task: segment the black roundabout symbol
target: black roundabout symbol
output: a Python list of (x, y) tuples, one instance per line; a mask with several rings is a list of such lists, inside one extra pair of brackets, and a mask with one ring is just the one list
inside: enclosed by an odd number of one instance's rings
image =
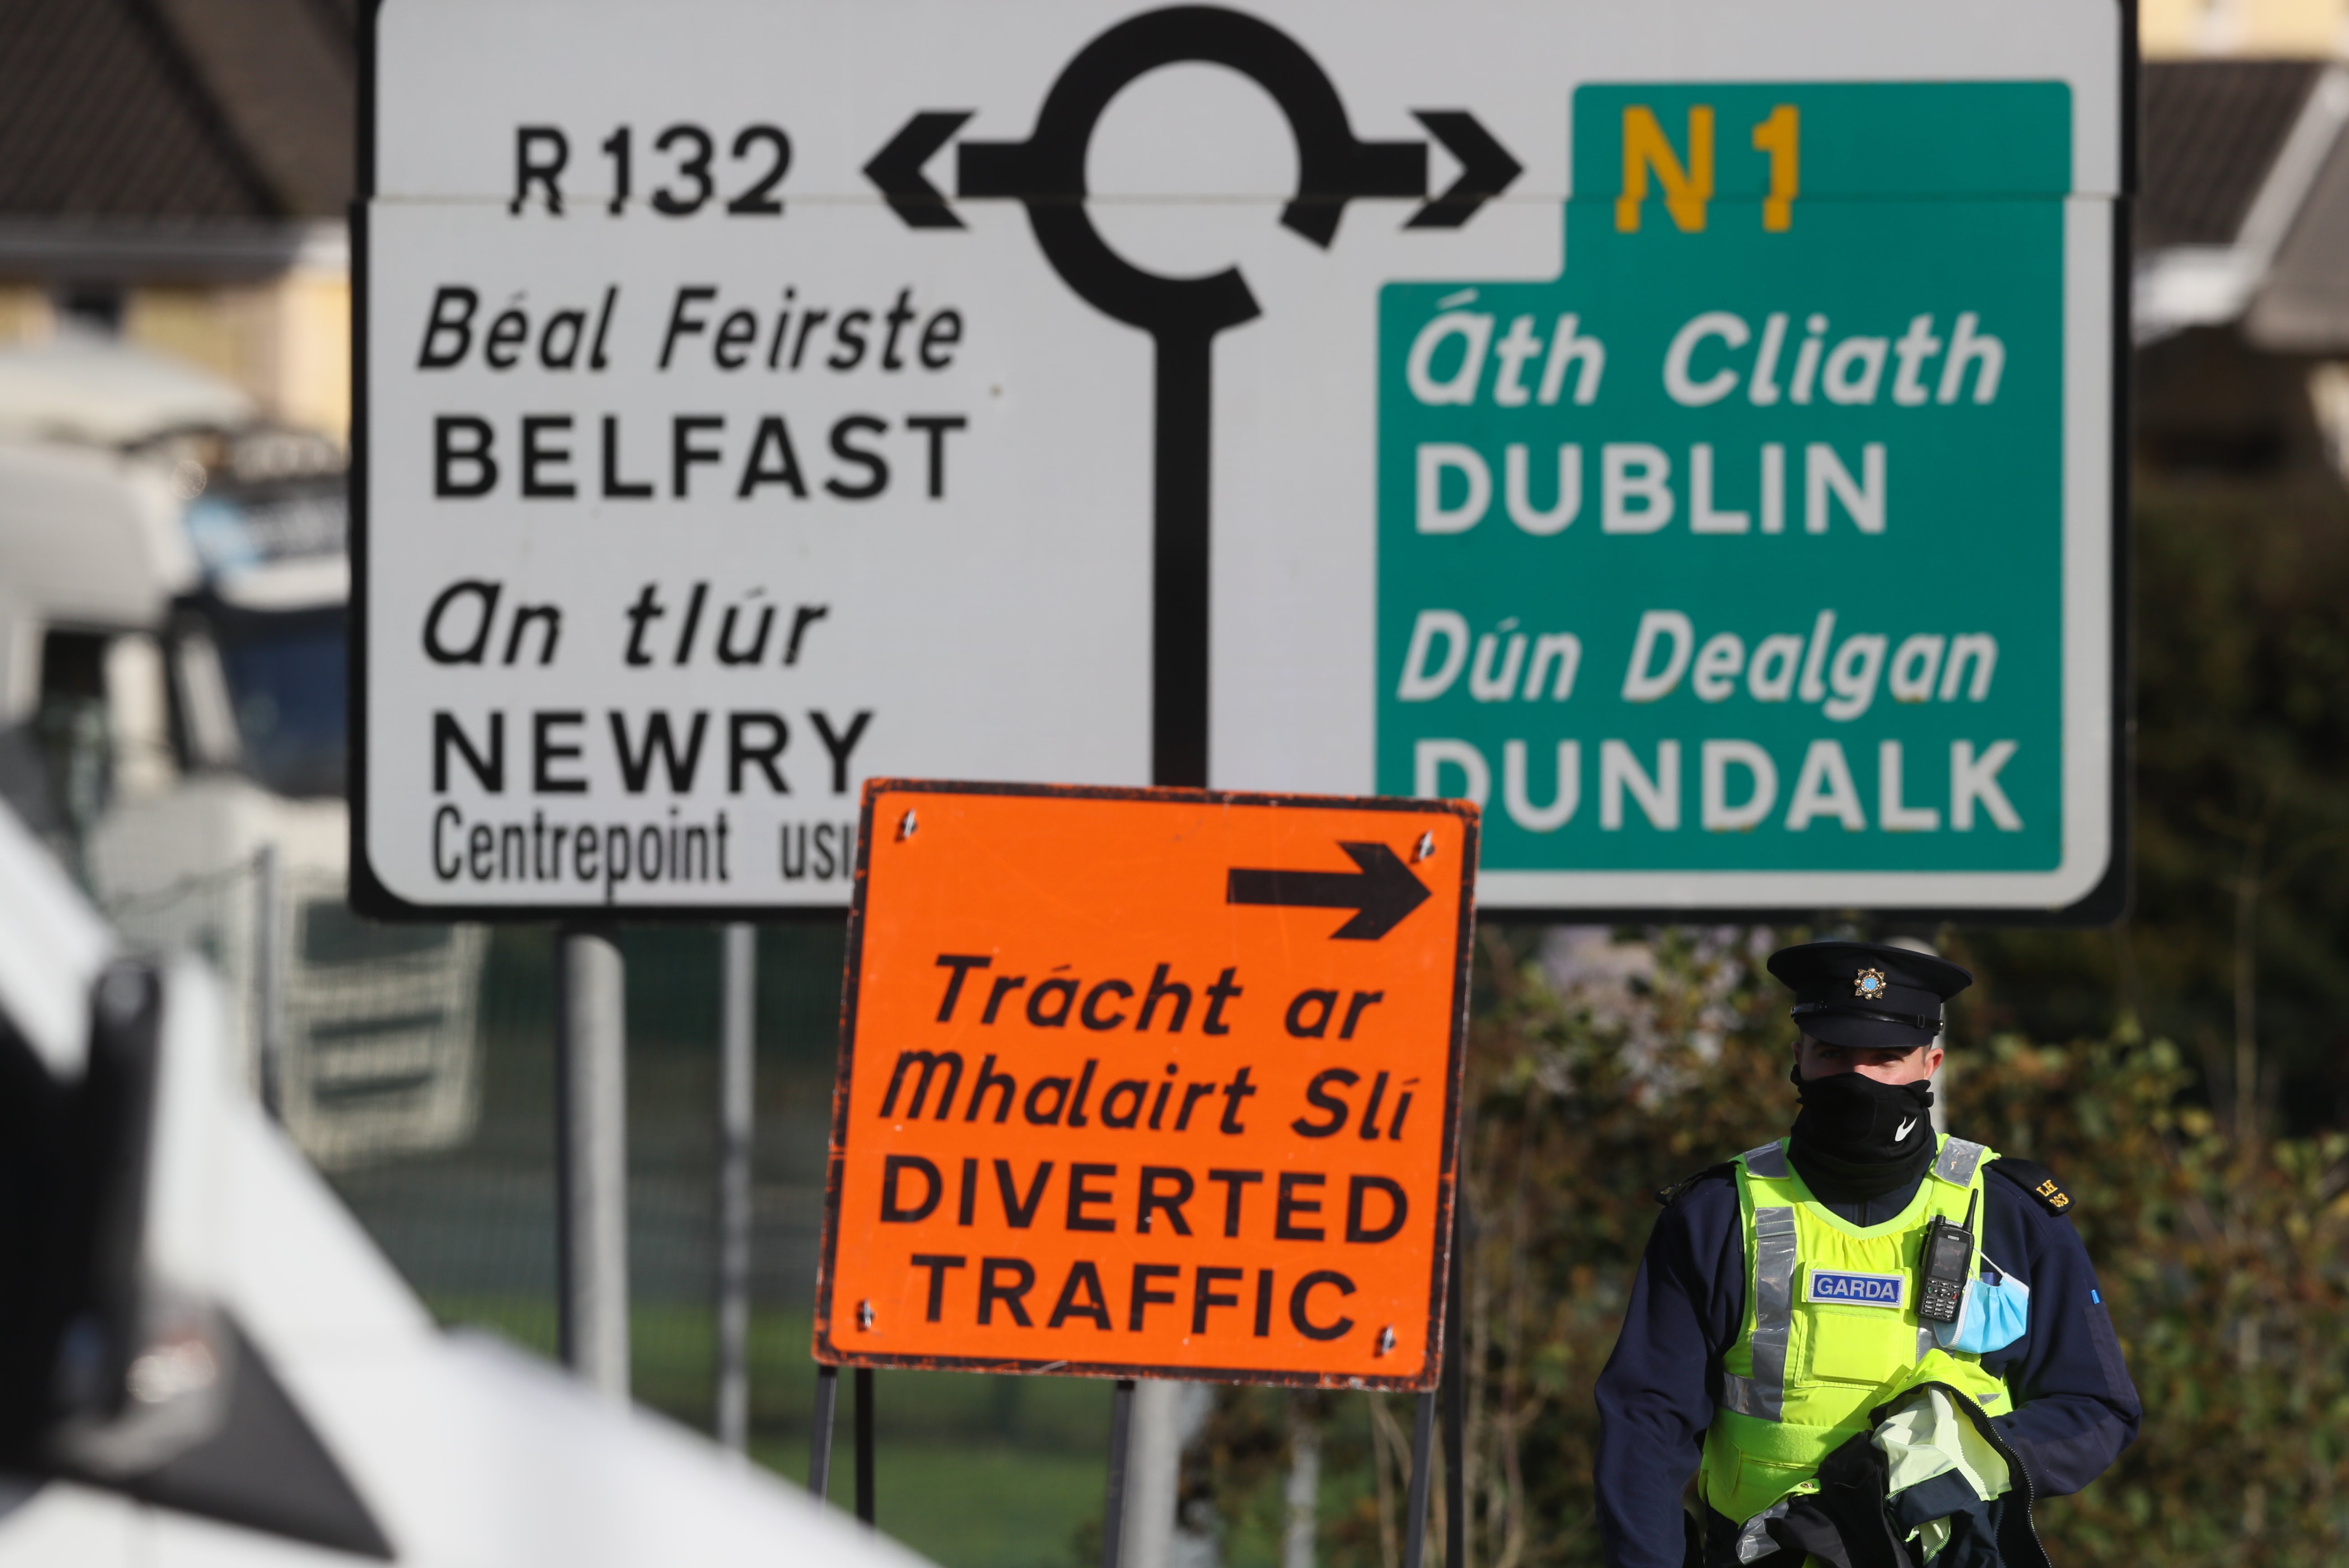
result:
[[(963, 143), (958, 149), (957, 195), (1021, 201), (1044, 256), (1078, 296), (1112, 318), (1151, 334), (1154, 345), (1153, 733), (1154, 782), (1203, 786), (1207, 782), (1209, 475), (1214, 336), (1260, 315), (1260, 307), (1237, 267), (1202, 277), (1171, 278), (1133, 265), (1103, 242), (1086, 211), (1085, 154), (1102, 114), (1119, 91), (1153, 69), (1178, 63), (1219, 64), (1249, 77), (1274, 98), (1296, 138), (1299, 179), (1279, 222), (1317, 246), (1329, 247), (1350, 199), (1426, 197), (1426, 143), (1357, 139), (1332, 82), (1299, 43), (1263, 20), (1222, 7), (1183, 5), (1139, 15), (1105, 31), (1071, 59), (1049, 91), (1026, 141)], [(1456, 228), (1518, 174), (1519, 166), (1465, 110), (1418, 111), (1417, 118), (1464, 166), (1453, 186), (1420, 208), (1408, 227)], [(961, 228), (962, 224), (920, 169), (970, 116), (966, 110), (917, 112), (864, 170), (909, 227)]]

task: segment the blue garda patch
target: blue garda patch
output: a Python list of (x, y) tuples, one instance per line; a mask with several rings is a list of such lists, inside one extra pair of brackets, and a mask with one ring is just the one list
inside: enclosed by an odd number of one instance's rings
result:
[(1903, 1274), (1813, 1269), (1809, 1274), (1806, 1298), (1808, 1302), (1866, 1305), (1898, 1309), (1904, 1306), (1906, 1278)]

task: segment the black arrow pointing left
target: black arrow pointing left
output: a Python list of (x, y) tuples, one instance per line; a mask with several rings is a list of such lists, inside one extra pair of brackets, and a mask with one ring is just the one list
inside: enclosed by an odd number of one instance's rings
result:
[(891, 209), (911, 228), (964, 228), (944, 196), (923, 174), (923, 165), (943, 147), (974, 111), (919, 111), (864, 168), (863, 172), (884, 194)]
[(1233, 904), (1354, 910), (1354, 916), (1331, 934), (1333, 939), (1373, 941), (1382, 937), (1431, 896), (1430, 891), (1383, 842), (1340, 842), (1340, 846), (1360, 869), (1359, 873), (1234, 868), (1228, 872), (1226, 903)]

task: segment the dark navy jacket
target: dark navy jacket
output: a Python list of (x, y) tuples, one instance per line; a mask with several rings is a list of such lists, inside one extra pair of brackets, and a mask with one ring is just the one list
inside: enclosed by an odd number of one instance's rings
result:
[[(1602, 1425), (1595, 1477), (1602, 1545), (1610, 1568), (1680, 1568), (1684, 1557), (1682, 1493), (1698, 1464), (1721, 1387), (1721, 1358), (1742, 1331), (1747, 1271), (1734, 1175), (1711, 1172), (1687, 1186), (1658, 1219), (1637, 1275), (1619, 1343), (1595, 1389)], [(2136, 1434), (2142, 1412), (2086, 1253), (2070, 1221), (2049, 1212), (2013, 1180), (2018, 1167), (1988, 1167), (1980, 1237), (1981, 1253), (2032, 1288), (2029, 1330), (2014, 1344), (1983, 1358), (1984, 1367), (2007, 1378), (2016, 1408), (1994, 1423), (2023, 1460), (2040, 1496), (2075, 1492), (2102, 1472)], [(1904, 1210), (1917, 1191), (1914, 1184), (1879, 1199), (1826, 1206), (1855, 1225), (1880, 1224)]]

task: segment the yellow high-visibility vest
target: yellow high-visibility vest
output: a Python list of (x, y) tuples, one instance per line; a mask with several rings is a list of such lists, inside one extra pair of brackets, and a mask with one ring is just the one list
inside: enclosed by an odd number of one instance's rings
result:
[(1941, 1135), (1936, 1159), (1907, 1209), (1891, 1220), (1868, 1228), (1852, 1225), (1816, 1201), (1786, 1157), (1785, 1139), (1745, 1152), (1734, 1161), (1748, 1271), (1743, 1331), (1723, 1359), (1724, 1393), (1706, 1438), (1701, 1475), (1702, 1494), (1716, 1511), (1742, 1524), (1791, 1493), (1816, 1491), (1816, 1471), (1826, 1456), (1868, 1425), (1868, 1412), (1918, 1384), (1939, 1381), (1965, 1393), (1993, 1418), (2012, 1409), (2004, 1382), (1982, 1367), (1980, 1356), (1942, 1350), (1917, 1314), (1921, 1243), (1934, 1215), (1961, 1223), (1982, 1191), (1985, 1169), (1998, 1156), (1984, 1146)]

